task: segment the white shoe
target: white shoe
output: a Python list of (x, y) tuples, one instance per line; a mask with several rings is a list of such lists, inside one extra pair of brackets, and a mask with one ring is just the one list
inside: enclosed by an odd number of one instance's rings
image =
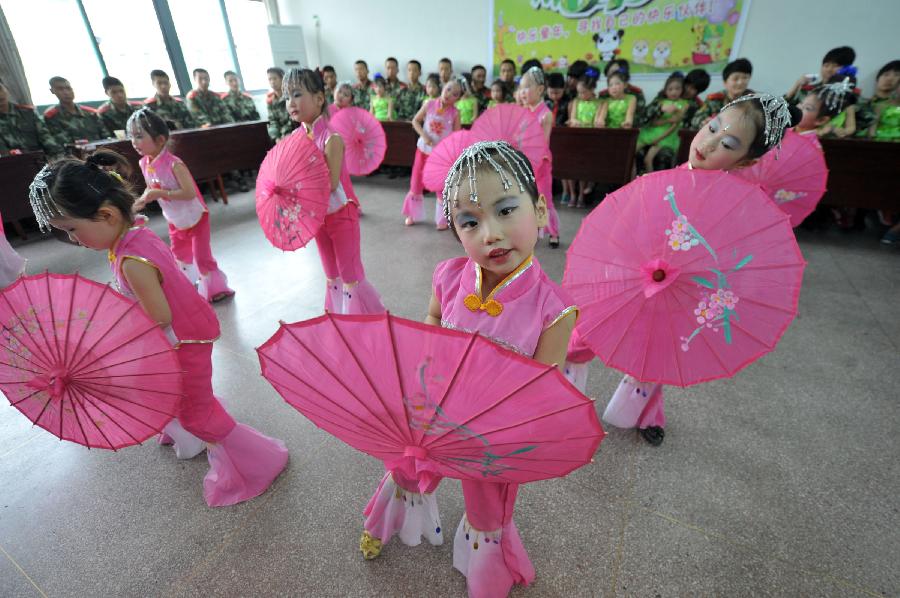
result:
[(192, 459), (204, 451), (206, 447), (206, 443), (183, 428), (177, 419), (173, 419), (163, 430), (173, 441), (177, 459)]

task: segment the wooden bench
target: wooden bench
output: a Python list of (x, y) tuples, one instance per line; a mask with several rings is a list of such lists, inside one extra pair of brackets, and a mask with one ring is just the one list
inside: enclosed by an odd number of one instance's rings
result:
[[(900, 211), (900, 192), (897, 187), (897, 174), (900, 170), (900, 143), (896, 143), (859, 139), (821, 138), (821, 142), (829, 172), (826, 192), (819, 204), (828, 206), (874, 209), (890, 211)], [(682, 163), (688, 160), (690, 142), (696, 134), (696, 130), (681, 130), (678, 162)]]
[[(223, 201), (228, 203), (221, 175), (236, 170), (250, 170), (258, 168), (272, 144), (267, 132), (267, 121), (256, 121), (212, 126), (207, 128), (172, 131), (170, 142), (173, 153), (184, 161), (196, 181), (213, 181), (222, 195)], [(75, 147), (77, 155), (85, 157), (97, 149), (104, 148), (119, 152), (129, 160), (134, 171), (133, 181), (142, 192), (144, 185), (138, 162), (139, 156), (128, 140), (102, 140)]]
[[(550, 143), (553, 160), (553, 177), (586, 180), (604, 183), (623, 184), (631, 181), (638, 129), (606, 129), (554, 127), (551, 134)], [(386, 135), (387, 149), (382, 163), (386, 165), (411, 167), (413, 164), (418, 136), (410, 123), (402, 121), (388, 121), (382, 123)]]
[(4, 221), (12, 224), (13, 228), (22, 239), (28, 238), (20, 221), (33, 215), (28, 197), (29, 187), (35, 176), (47, 161), (43, 152), (26, 152), (21, 154), (0, 157), (0, 188), (3, 192), (0, 196), (0, 212)]

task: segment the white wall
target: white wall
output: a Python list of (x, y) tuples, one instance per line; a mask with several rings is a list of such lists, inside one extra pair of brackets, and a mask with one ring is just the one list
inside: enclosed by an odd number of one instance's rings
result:
[[(438, 58), (446, 55), (452, 59), (457, 70), (466, 69), (477, 63), (490, 64), (492, 51), (490, 37), (491, 3), (487, 0), (371, 0), (277, 0), (282, 24), (302, 24), (307, 45), (307, 53), (313, 65), (333, 64), (340, 79), (353, 79), (352, 65), (359, 57), (367, 61), (372, 73), (382, 70), (384, 58), (392, 54), (401, 61), (401, 78), (406, 77), (403, 65), (410, 57), (422, 61), (424, 73), (436, 70)], [(818, 71), (823, 54), (834, 46), (849, 45), (856, 49), (860, 83), (866, 96), (873, 91), (875, 73), (886, 62), (900, 58), (897, 25), (900, 21), (900, 0), (870, 0), (851, 2), (844, 0), (752, 0), (743, 39), (737, 55), (751, 59), (754, 66), (753, 89), (784, 94), (801, 74)], [(665, 77), (651, 76), (637, 79), (648, 97), (659, 91)], [(721, 89), (721, 77), (713, 75), (710, 91)], [(314, 15), (319, 17), (318, 48)], [(397, 27), (400, 22), (414, 22), (415, 26)]]

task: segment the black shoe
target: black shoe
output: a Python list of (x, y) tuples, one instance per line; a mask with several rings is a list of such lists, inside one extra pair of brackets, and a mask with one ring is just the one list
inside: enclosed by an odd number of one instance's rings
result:
[(555, 239), (555, 240), (551, 237), (549, 241), (549, 246), (552, 248), (558, 248), (560, 245), (559, 237)]
[(640, 430), (639, 432), (646, 442), (653, 446), (660, 446), (663, 442), (665, 433), (663, 428), (656, 426), (651, 426)]
[(241, 192), (246, 192), (250, 190), (250, 188), (248, 184), (245, 180), (241, 179), (238, 184), (238, 187)]

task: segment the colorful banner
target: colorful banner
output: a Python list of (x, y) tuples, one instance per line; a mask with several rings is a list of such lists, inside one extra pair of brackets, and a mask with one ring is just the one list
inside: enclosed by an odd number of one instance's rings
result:
[(616, 57), (629, 59), (632, 73), (664, 73), (701, 67), (711, 72), (721, 71), (728, 61), (733, 47), (737, 47), (750, 0), (494, 0), (493, 13), (494, 75), (498, 74), (501, 61), (511, 58), (519, 66), (528, 59), (540, 59), (546, 71), (565, 72), (571, 63), (580, 59), (599, 67)]

